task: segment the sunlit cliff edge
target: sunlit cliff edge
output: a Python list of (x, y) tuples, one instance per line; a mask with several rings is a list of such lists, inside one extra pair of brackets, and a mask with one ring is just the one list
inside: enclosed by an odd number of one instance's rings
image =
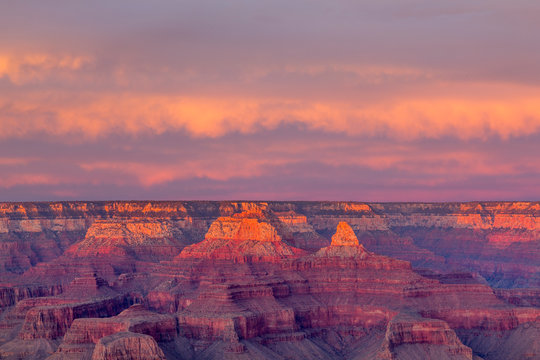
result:
[[(406, 203), (306, 202), (274, 202), (148, 201), (118, 202), (0, 203), (0, 244), (9, 257), (0, 258), (0, 267), (10, 272), (21, 272), (39, 262), (52, 260), (85, 236), (90, 245), (98, 232), (109, 237), (118, 237), (120, 233), (139, 234), (123, 238), (151, 241), (155, 245), (159, 244), (164, 252), (169, 247), (171, 255), (184, 246), (197, 242), (204, 237), (212, 222), (222, 216), (231, 216), (243, 211), (265, 213), (284, 241), (306, 250), (317, 250), (329, 244), (331, 234), (340, 221), (347, 221), (367, 250), (411, 261), (414, 265), (432, 269), (442, 267), (463, 268), (482, 273), (493, 285), (505, 287), (539, 286), (538, 269), (540, 226), (540, 202)], [(85, 243), (77, 245), (77, 251), (83, 251)], [(526, 274), (516, 280), (512, 274)]]

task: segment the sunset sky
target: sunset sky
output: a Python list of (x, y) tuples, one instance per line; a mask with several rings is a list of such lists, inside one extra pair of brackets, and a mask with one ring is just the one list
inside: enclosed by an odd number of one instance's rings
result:
[(331, 0), (316, 0), (80, 1), (0, 1), (0, 201), (140, 199), (217, 199), (407, 201), (540, 200), (540, 0)]

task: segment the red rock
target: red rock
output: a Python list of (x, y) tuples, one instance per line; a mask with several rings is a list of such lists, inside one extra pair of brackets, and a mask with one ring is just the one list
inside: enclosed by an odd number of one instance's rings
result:
[(404, 357), (411, 353), (424, 354), (427, 358), (438, 359), (449, 358), (453, 359), (472, 360), (473, 356), (472, 350), (461, 342), (454, 331), (444, 321), (431, 319), (427, 319), (406, 314), (399, 314), (389, 322), (386, 332), (381, 357), (386, 357), (390, 359), (398, 359)]
[(163, 260), (175, 256), (183, 246), (178, 239), (182, 233), (173, 230), (167, 221), (129, 220), (99, 220), (94, 222), (87, 232), (84, 240), (75, 244), (66, 250), (65, 254), (74, 257), (93, 257), (106, 256), (135, 257), (139, 259), (151, 260), (156, 259)]
[(353, 230), (350, 225), (343, 221), (338, 224), (336, 232), (332, 237), (331, 246), (358, 246), (359, 244), (358, 240)]
[(53, 296), (62, 293), (62, 285), (41, 286), (43, 285), (29, 285), (27, 286), (20, 286), (0, 287), (0, 309), (6, 307), (14, 305), (18, 302), (24, 299), (38, 297), (49, 296)]
[(497, 332), (515, 329), (524, 323), (536, 325), (539, 321), (540, 317), (540, 309), (536, 308), (497, 308), (483, 307), (473, 308), (429, 310), (423, 310), (422, 315), (443, 320), (447, 322), (452, 328), (457, 330), (462, 329), (468, 330), (473, 329), (485, 331)]
[(120, 332), (103, 338), (97, 343), (91, 359), (94, 360), (166, 360), (163, 352), (152, 337), (147, 335), (139, 334), (128, 332)]
[(306, 216), (290, 210), (288, 211), (273, 211), (267, 215), (271, 220), (273, 225), (286, 243), (294, 247), (310, 251), (315, 251), (321, 248), (329, 245), (329, 240), (316, 232), (308, 221)]
[(210, 239), (237, 240), (242, 241), (249, 240), (275, 242), (281, 241), (281, 237), (277, 233), (276, 229), (269, 223), (264, 221), (264, 215), (260, 212), (245, 212), (233, 215), (232, 217), (222, 217), (213, 222), (208, 231), (204, 239)]
[(530, 307), (540, 307), (540, 289), (494, 289), (494, 293), (500, 298), (503, 299), (512, 305)]
[(173, 316), (163, 315), (145, 310), (141, 305), (134, 305), (116, 316), (105, 318), (81, 318), (74, 320), (70, 328), (64, 338), (55, 355), (57, 359), (68, 358), (69, 354), (90, 355), (94, 349), (94, 345), (98, 343), (101, 338), (120, 332), (128, 332), (150, 335), (157, 341), (165, 342), (173, 340), (177, 334), (177, 327), (176, 320)]
[(225, 259), (237, 262), (251, 262), (260, 261), (275, 262), (288, 257), (297, 257), (303, 255), (305, 251), (290, 246), (283, 242), (273, 225), (268, 222), (260, 212), (245, 212), (229, 217), (222, 217), (213, 222), (202, 242), (184, 248), (177, 259)]
[(64, 335), (71, 325), (74, 319), (85, 317), (91, 317), (110, 316), (116, 314), (126, 307), (127, 301), (124, 296), (117, 296), (112, 298), (107, 298), (82, 302), (58, 304), (55, 298), (51, 299), (50, 305), (40, 304), (40, 306), (30, 308), (26, 314), (23, 326), (18, 336), (21, 339), (34, 339), (38, 338), (55, 339)]
[[(479, 272), (492, 284), (502, 287), (540, 287), (539, 265), (540, 245), (536, 233), (540, 227), (538, 219), (540, 206), (538, 202), (485, 202), (433, 204), (410, 203), (376, 204), (341, 202), (269, 203), (259, 202), (65, 202), (61, 203), (12, 203), (0, 204), (0, 238), (4, 237), (0, 243), (14, 242), (17, 250), (5, 258), (9, 265), (4, 268), (4, 280), (39, 261), (49, 262), (77, 240), (97, 220), (118, 221), (128, 219), (133, 222), (157, 221), (171, 224), (170, 229), (182, 233), (182, 245), (196, 241), (207, 231), (210, 223), (218, 217), (244, 211), (258, 211), (276, 217), (271, 222), (289, 244), (311, 250), (326, 246), (319, 234), (329, 234), (340, 221), (347, 221), (359, 235), (366, 236), (360, 240), (368, 250), (409, 261), (415, 266), (429, 267), (436, 270), (448, 270), (448, 265)], [(432, 234), (425, 237), (426, 230)], [(301, 225), (305, 216), (306, 225)], [(296, 230), (286, 228), (297, 226)], [(19, 239), (25, 238), (25, 245)]]
[[(340, 222), (335, 233), (332, 237), (331, 246), (320, 249), (315, 255), (315, 257), (326, 258), (340, 257), (341, 258), (354, 258), (358, 260), (366, 259), (370, 256), (363, 246), (359, 244), (359, 241), (351, 227), (345, 222)], [(340, 262), (343, 260), (336, 260)]]
[[(372, 204), (337, 202), (218, 202), (109, 202), (105, 203), (0, 204), (0, 243), (28, 239), (27, 245), (6, 246), (14, 264), (29, 259), (25, 266), (0, 269), (4, 288), (0, 288), (0, 355), (15, 357), (33, 356), (39, 359), (55, 351), (50, 360), (113, 356), (161, 356), (160, 347), (168, 358), (330, 358), (411, 358), (470, 359), (471, 351), (497, 359), (523, 359), (537, 356), (539, 311), (536, 292), (531, 288), (495, 291), (488, 285), (529, 286), (538, 280), (537, 236), (540, 203)], [(136, 299), (150, 310), (137, 306), (118, 313)], [(65, 254), (60, 253), (76, 240), (76, 244)], [(300, 244), (311, 252), (301, 250), (290, 244)], [(50, 240), (59, 243), (47, 251)], [(26, 266), (33, 266), (22, 275), (18, 274)], [(78, 232), (87, 236), (69, 237)], [(148, 335), (144, 342), (138, 333)], [(146, 354), (133, 350), (139, 346)]]

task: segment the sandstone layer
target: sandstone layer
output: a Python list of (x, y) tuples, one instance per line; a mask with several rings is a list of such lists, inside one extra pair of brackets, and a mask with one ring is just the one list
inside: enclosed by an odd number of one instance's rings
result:
[(0, 258), (0, 358), (65, 360), (76, 359), (335, 359), (535, 359), (540, 357), (539, 242), (539, 203), (374, 204), (335, 202), (75, 202), (71, 203), (0, 204), (0, 241), (5, 251)]

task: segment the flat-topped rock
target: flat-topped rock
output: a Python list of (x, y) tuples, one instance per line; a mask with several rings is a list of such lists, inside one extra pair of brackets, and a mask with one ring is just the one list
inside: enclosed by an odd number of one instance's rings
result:
[(101, 339), (96, 346), (92, 356), (92, 360), (144, 360), (155, 359), (155, 360), (166, 359), (163, 353), (152, 336), (128, 332), (120, 332)]
[(473, 354), (471, 349), (463, 344), (452, 329), (444, 321), (436, 319), (428, 319), (418, 316), (414, 316), (406, 314), (399, 314), (388, 323), (381, 355), (391, 359), (410, 358), (411, 354), (420, 353), (427, 358), (436, 359), (469, 360), (473, 360)]
[(172, 228), (168, 221), (154, 220), (99, 220), (94, 222), (88, 230), (84, 239), (70, 247), (64, 254), (73, 257), (97, 257), (108, 256), (135, 257), (143, 259), (156, 257), (161, 258), (171, 257), (178, 253), (182, 246), (180, 241), (181, 235), (177, 230)]
[(279, 236), (274, 226), (269, 223), (264, 221), (258, 212), (244, 212), (233, 216), (221, 217), (212, 223), (204, 239), (248, 240), (267, 241), (278, 242), (282, 240), (280, 234)]

